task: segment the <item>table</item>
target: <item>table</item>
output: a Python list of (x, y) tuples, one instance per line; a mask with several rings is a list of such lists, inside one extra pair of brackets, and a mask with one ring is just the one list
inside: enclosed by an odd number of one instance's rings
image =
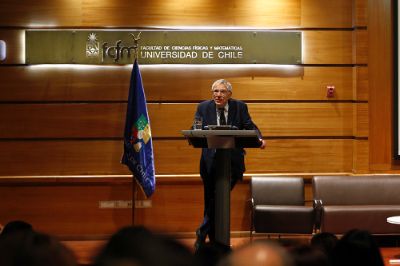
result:
[[(392, 216), (387, 218), (387, 222), (391, 224), (399, 224), (400, 226), (400, 216)], [(391, 265), (400, 264), (400, 258), (399, 260), (400, 255), (398, 254), (394, 256), (397, 259), (389, 259), (389, 264)]]
[(387, 218), (387, 222), (391, 224), (400, 224), (400, 216), (392, 216)]

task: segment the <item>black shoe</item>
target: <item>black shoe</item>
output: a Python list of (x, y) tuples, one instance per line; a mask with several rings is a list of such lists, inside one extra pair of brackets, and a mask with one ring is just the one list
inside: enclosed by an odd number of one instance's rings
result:
[(196, 240), (194, 245), (195, 251), (198, 251), (201, 246), (205, 244), (206, 236), (207, 235), (202, 234), (199, 228), (197, 231), (196, 229)]

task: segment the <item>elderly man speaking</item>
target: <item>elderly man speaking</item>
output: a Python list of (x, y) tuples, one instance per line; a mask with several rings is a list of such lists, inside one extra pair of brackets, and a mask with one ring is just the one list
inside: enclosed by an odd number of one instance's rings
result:
[[(265, 148), (265, 142), (262, 138), (261, 133), (250, 117), (247, 106), (244, 102), (237, 100), (231, 98), (232, 94), (232, 85), (227, 81), (223, 79), (219, 79), (213, 83), (211, 90), (212, 94), (212, 100), (203, 101), (198, 106), (194, 119), (202, 121), (202, 127), (209, 125), (229, 125), (237, 129), (256, 130), (259, 138), (261, 150)], [(195, 244), (196, 250), (204, 243), (208, 235), (210, 242), (215, 242), (215, 175), (217, 167), (215, 157), (216, 149), (203, 148), (200, 161), (200, 174), (203, 182), (204, 190), (204, 217), (200, 226), (196, 231), (197, 238)], [(232, 190), (238, 180), (242, 180), (245, 169), (244, 160), (245, 151), (241, 148), (231, 149), (231, 188)]]

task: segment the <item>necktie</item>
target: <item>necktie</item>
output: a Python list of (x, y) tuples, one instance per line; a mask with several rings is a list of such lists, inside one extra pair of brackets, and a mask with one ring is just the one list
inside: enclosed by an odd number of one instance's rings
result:
[(220, 126), (221, 125), (226, 125), (225, 113), (223, 112), (226, 111), (222, 108), (223, 109), (218, 109), (219, 113)]

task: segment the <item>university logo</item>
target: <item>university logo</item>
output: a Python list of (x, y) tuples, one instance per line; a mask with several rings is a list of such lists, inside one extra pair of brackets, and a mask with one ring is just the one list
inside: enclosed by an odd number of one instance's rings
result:
[(113, 59), (116, 64), (122, 59), (126, 58), (130, 59), (135, 54), (138, 47), (137, 43), (140, 38), (140, 32), (136, 37), (133, 33), (128, 34), (133, 38), (134, 44), (130, 46), (123, 44), (122, 40), (115, 41), (115, 45), (109, 45), (108, 42), (102, 42), (101, 46), (96, 34), (92, 32), (88, 35), (88, 39), (86, 43), (86, 58), (93, 58), (101, 56), (101, 61), (104, 62), (108, 58)]
[(136, 122), (132, 128), (132, 133), (131, 140), (130, 140), (133, 145), (136, 152), (139, 152), (143, 145), (147, 144), (151, 137), (151, 132), (149, 124), (145, 116), (142, 114)]
[(99, 44), (98, 39), (97, 41), (97, 36), (95, 33), (91, 33), (88, 35), (88, 39), (86, 43), (86, 57), (90, 58), (97, 57), (98, 57), (100, 53)]

